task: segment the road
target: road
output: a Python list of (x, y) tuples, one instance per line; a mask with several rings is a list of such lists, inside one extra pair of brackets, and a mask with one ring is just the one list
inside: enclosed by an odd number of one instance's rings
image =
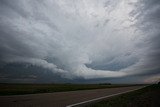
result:
[(144, 86), (130, 86), (132, 87), (128, 87), (110, 88), (103, 89), (85, 90), (78, 91), (62, 92), (49, 93), (33, 94), (23, 95), (5, 96), (0, 96), (0, 107), (66, 107), (66, 106), (82, 102), (90, 100), (95, 99), (102, 97), (111, 96), (117, 94), (126, 92), (132, 90), (138, 89)]

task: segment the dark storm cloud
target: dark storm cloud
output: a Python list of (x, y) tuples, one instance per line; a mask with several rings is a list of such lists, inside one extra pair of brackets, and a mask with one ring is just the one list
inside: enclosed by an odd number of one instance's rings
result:
[[(76, 1), (50, 0), (43, 1), (35, 0), (16, 0), (12, 2), (8, 0), (0, 0), (0, 63), (1, 71), (0, 75), (5, 74), (3, 71), (3, 67), (11, 63), (15, 63), (30, 64), (41, 69), (52, 71), (53, 75), (61, 75), (57, 78), (68, 78), (72, 79), (81, 78), (89, 79), (100, 78), (127, 78), (131, 76), (137, 78), (142, 78), (143, 82), (147, 76), (152, 79), (145, 80), (147, 81), (158, 78), (160, 67), (160, 36), (160, 13), (159, 15), (160, 8), (160, 4), (159, 0), (144, 0), (130, 1), (120, 0), (111, 1), (105, 0), (101, 1), (95, 0)], [(8, 68), (7, 71), (11, 71)]]
[[(159, 28), (160, 30), (160, 1), (158, 0), (141, 0), (137, 2), (135, 6), (136, 6), (135, 10), (132, 11), (131, 14), (136, 20), (135, 26), (137, 26), (138, 30), (141, 31), (144, 36), (143, 37), (143, 42), (144, 40), (143, 47), (143, 48), (147, 48), (144, 51), (144, 56), (143, 56), (145, 60), (143, 61), (144, 65), (146, 65), (141, 67), (145, 67), (145, 66), (152, 69), (150, 73), (154, 72), (154, 71), (158, 73), (159, 75), (160, 65), (160, 33)], [(149, 69), (148, 72), (150, 71)]]

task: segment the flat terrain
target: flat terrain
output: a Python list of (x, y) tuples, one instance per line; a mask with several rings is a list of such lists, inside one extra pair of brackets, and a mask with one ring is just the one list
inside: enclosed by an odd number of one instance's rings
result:
[(20, 95), (4, 96), (0, 96), (0, 107), (66, 107), (68, 105), (81, 102), (88, 100), (94, 99), (97, 98), (114, 94), (124, 92), (135, 89), (142, 87), (143, 86), (129, 86), (131, 87), (127, 87), (111, 88), (102, 89), (86, 90), (72, 91), (66, 92), (62, 92), (48, 93), (38, 94)]
[(107, 84), (0, 84), (0, 96), (5, 95), (16, 95), (31, 94), (44, 93), (61, 92), (70, 91), (83, 90), (100, 89), (106, 88), (110, 88), (121, 87), (132, 86), (134, 85), (130, 85), (124, 84), (126, 85), (118, 84), (113, 85)]
[(155, 85), (151, 85), (142, 89), (127, 93), (117, 96), (112, 97), (112, 98), (102, 100), (99, 102), (93, 103), (86, 106), (84, 107), (160, 107), (160, 85), (153, 84)]

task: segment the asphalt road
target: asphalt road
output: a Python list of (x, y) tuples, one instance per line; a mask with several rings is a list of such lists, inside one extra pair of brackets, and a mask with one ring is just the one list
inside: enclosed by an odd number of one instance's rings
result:
[(0, 107), (65, 107), (69, 105), (86, 101), (102, 97), (107, 96), (108, 96), (119, 93), (128, 92), (126, 91), (137, 89), (142, 87), (144, 86), (131, 86), (133, 87), (128, 87), (110, 88), (104, 89), (86, 90), (77, 91), (63, 92), (48, 93), (38, 94), (33, 94), (23, 95), (5, 96), (0, 96)]

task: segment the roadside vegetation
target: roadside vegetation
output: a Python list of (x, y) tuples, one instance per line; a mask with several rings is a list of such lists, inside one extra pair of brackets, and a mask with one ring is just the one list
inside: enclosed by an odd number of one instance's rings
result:
[(159, 102), (160, 96), (160, 84), (153, 84), (155, 85), (151, 85), (139, 90), (131, 92), (117, 96), (111, 98), (105, 99), (101, 101), (85, 106), (86, 107), (160, 107), (160, 100)]
[(61, 92), (68, 91), (85, 90), (95, 89), (108, 88), (122, 87), (127, 86), (133, 86), (131, 85), (126, 85), (128, 84), (122, 85), (123, 84), (119, 85), (118, 84), (113, 85), (106, 83), (108, 84), (0, 84), (0, 95), (14, 95), (29, 94), (44, 93)]

